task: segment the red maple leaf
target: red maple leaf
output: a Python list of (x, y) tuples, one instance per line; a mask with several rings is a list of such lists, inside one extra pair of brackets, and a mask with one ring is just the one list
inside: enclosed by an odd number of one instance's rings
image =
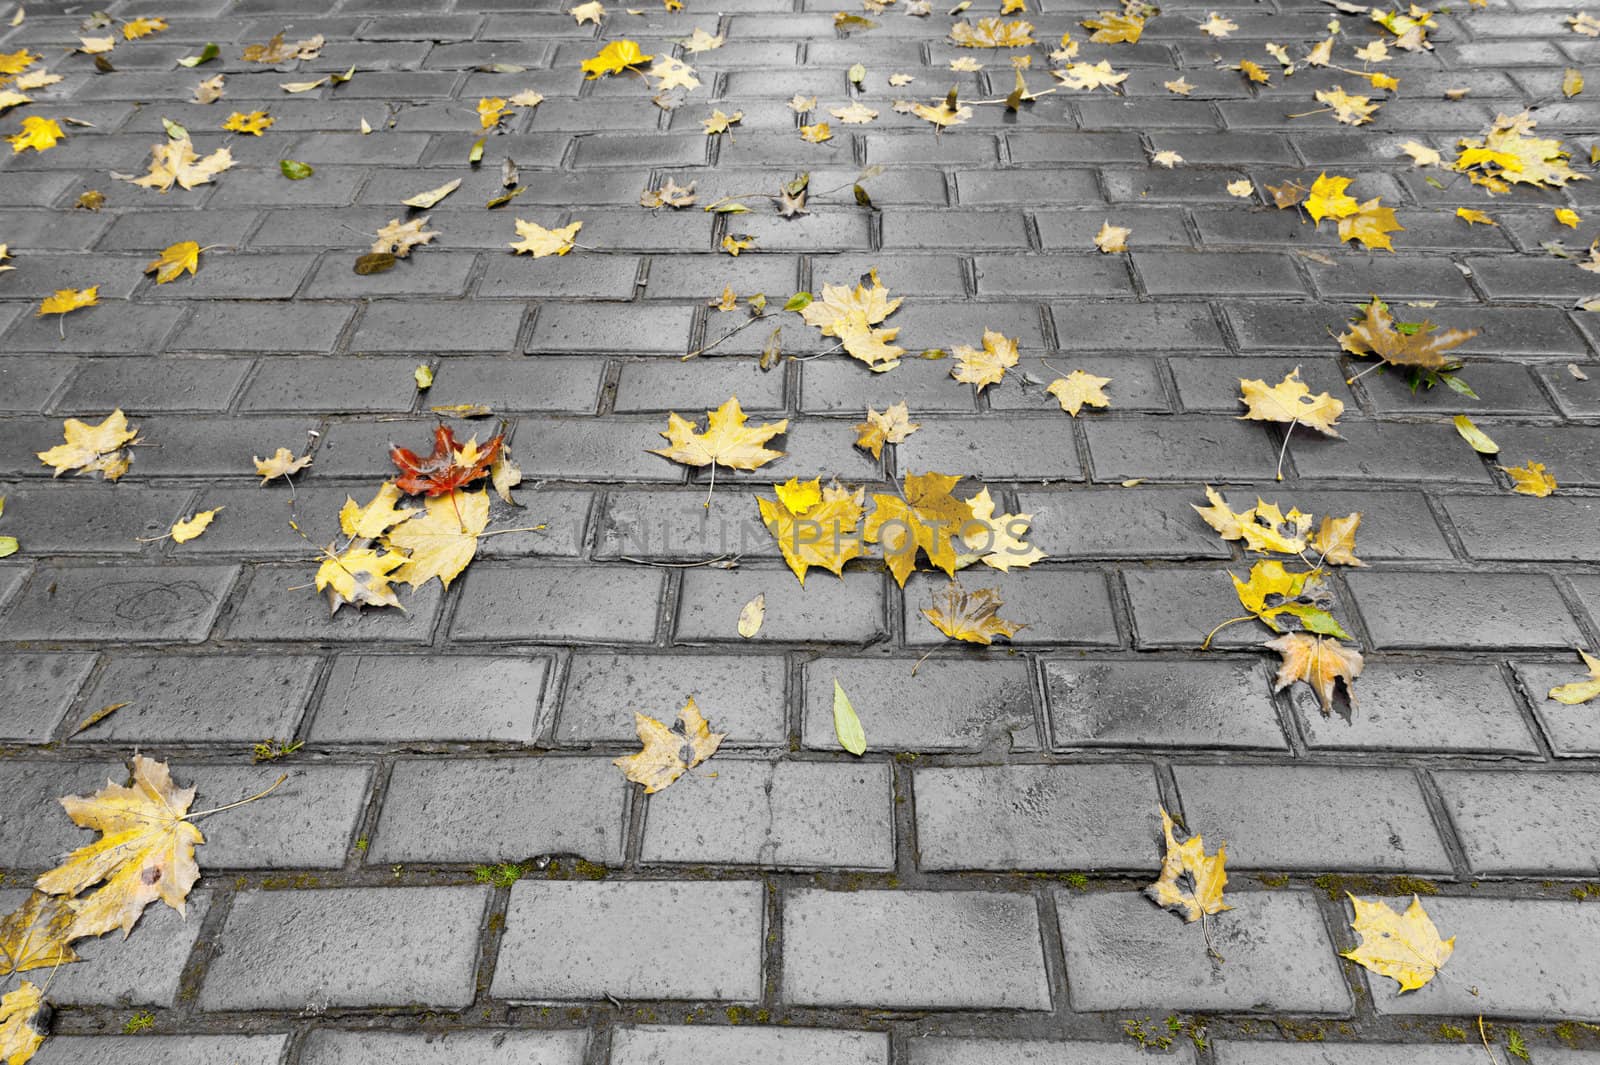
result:
[(390, 456), (401, 473), (394, 482), (406, 494), (421, 494), (431, 497), (444, 495), (486, 476), (499, 455), (505, 434), (500, 432), (478, 447), (475, 436), (464, 448), (458, 445), (449, 426), (441, 425), (436, 428), (433, 453), (424, 457), (399, 446), (391, 446)]

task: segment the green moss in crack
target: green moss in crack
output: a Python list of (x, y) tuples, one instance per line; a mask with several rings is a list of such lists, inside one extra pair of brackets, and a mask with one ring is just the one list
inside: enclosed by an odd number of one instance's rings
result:
[(1436, 882), (1422, 878), (1404, 875), (1386, 878), (1358, 875), (1324, 874), (1313, 879), (1312, 883), (1325, 892), (1332, 901), (1343, 900), (1345, 893), (1394, 896), (1418, 895), (1423, 896), (1434, 896), (1440, 892)]
[(123, 1034), (134, 1035), (150, 1030), (155, 1026), (156, 1020), (154, 1014), (147, 1011), (141, 1011), (130, 1016), (122, 1027)]
[(1064, 874), (1063, 881), (1069, 888), (1079, 891), (1083, 891), (1087, 889), (1089, 882), (1086, 874), (1078, 872)]
[(1285, 887), (1289, 882), (1290, 878), (1288, 874), (1257, 874), (1256, 879), (1265, 887), (1274, 889)]
[(1467, 1031), (1461, 1027), (1444, 1022), (1436, 1028), (1436, 1033), (1441, 1039), (1459, 1042), (1465, 1042), (1468, 1037)]
[(519, 863), (502, 862), (491, 865), (479, 865), (474, 867), (473, 876), (477, 883), (490, 885), (496, 888), (508, 888), (529, 873), (528, 867)]

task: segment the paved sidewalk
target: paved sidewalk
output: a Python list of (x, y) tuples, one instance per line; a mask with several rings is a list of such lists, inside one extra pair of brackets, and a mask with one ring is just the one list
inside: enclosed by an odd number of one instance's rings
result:
[[(0, 572), (0, 912), (81, 839), (54, 800), (94, 789), (137, 752), (162, 759), (212, 807), (290, 777), (272, 797), (209, 819), (187, 922), (158, 904), (125, 942), (108, 935), (53, 978), (54, 1034), (35, 1062), (562, 1065), (1127, 1065), (1153, 1053), (1194, 1065), (1482, 1065), (1479, 1017), (1502, 1065), (1513, 1030), (1538, 1065), (1600, 1063), (1600, 705), (1561, 706), (1543, 693), (1583, 674), (1572, 648), (1600, 646), (1600, 326), (1576, 305), (1600, 280), (1541, 246), (1586, 250), (1600, 215), (1600, 180), (1492, 197), (1450, 170), (1413, 168), (1403, 141), (1444, 149), (1527, 107), (1588, 175), (1600, 104), (1559, 90), (1567, 66), (1600, 78), (1600, 46), (1548, 0), (1497, 0), (1436, 15), (1433, 48), (1382, 64), (1402, 85), (1367, 127), (1340, 126), (1311, 95), (1360, 78), (1305, 66), (1286, 79), (1264, 43), (1303, 55), (1337, 12), (1313, 0), (1164, 4), (1137, 44), (1089, 44), (1093, 4), (1027, 0), (1036, 92), (1063, 32), (1128, 76), (1121, 93), (1061, 90), (1012, 113), (990, 104), (943, 134), (893, 101), (997, 100), (1013, 88), (1008, 52), (954, 48), (944, 8), (913, 18), (901, 2), (846, 33), (822, 0), (643, 0), (581, 25), (554, 0), (107, 0), (114, 16), (163, 15), (169, 30), (117, 46), (105, 74), (74, 49), (93, 5), (32, 1), (0, 51), (33, 50), (63, 79), (0, 119), (9, 136), (25, 115), (78, 120), (50, 151), (0, 152), (0, 350), (0, 532), (22, 543)], [(931, 469), (1032, 517), (1038, 565), (962, 579), (998, 589), (1023, 631), (989, 649), (948, 642), (920, 617), (942, 576), (897, 585), (876, 559), (794, 580), (753, 501), (792, 475), (868, 485)], [(388, 444), (427, 449), (439, 406), (485, 403), (506, 419), (526, 481), (490, 527), (543, 527), (488, 539), (460, 581), (401, 595), (407, 610), (330, 611), (311, 587), (318, 546), (336, 537), (338, 506), (392, 476)], [(1253, 561), (1194, 515), (1209, 482), (1242, 509), (1259, 496), (1320, 514), (1360, 511), (1359, 568), (1334, 574), (1335, 610), (1367, 658), (1357, 707), (1325, 716), (1304, 684), (1276, 695), (1261, 625), (1205, 631), (1239, 611), (1229, 579)], [(1375, 372), (1341, 354), (1335, 334), (1373, 293), (1408, 316), (1480, 331), (1461, 351), (1479, 401)], [(1337, 956), (1355, 945), (1345, 889), (1403, 906), (1416, 891), (1456, 952), (1435, 982), (1411, 994)], [(735, 393), (754, 422), (790, 419), (777, 462), (716, 481), (651, 454), (670, 409), (694, 420)], [(874, 375), (780, 305), (875, 269), (895, 297), (904, 363)], [(1228, 852), (1232, 911), (1210, 921), (1214, 944), (1139, 894), (1161, 866), (1161, 803)], [(1367, 252), (1272, 206), (1267, 187), (1325, 171), (1398, 211), (1395, 253)], [(610, 761), (635, 749), (633, 712), (670, 720), (690, 694), (726, 741), (712, 759), (648, 800)], [(1275, 484), (1283, 427), (1239, 420), (1238, 378), (1280, 379), (1293, 368), (1346, 403), (1338, 441), (1295, 430)], [(144, 438), (121, 482), (50, 476), (38, 460), (69, 416), (97, 420), (120, 406)], [(584, 80), (579, 63), (620, 37), (691, 62), (703, 84), (669, 113), (636, 75)], [(144, 173), (166, 117), (236, 159), (213, 183), (159, 194), (111, 176)], [(406, 197), (459, 178), (462, 188), (428, 213), (438, 236), (390, 271), (358, 277), (351, 265)], [(978, 344), (986, 328), (1020, 339), (1022, 365), (980, 396), (920, 350)], [(1500, 443), (1502, 463), (1544, 462), (1561, 486), (1551, 499), (1525, 498), (1450, 425), (1463, 411)], [(877, 461), (852, 445), (863, 411), (905, 399), (922, 429)], [(1075, 368), (1110, 377), (1110, 408), (1068, 417), (1043, 386)], [(514, 219), (583, 227), (569, 256), (513, 257)], [(270, 69), (239, 56), (277, 33), (327, 39), (319, 58)], [(197, 276), (159, 287), (140, 270), (169, 243), (206, 244)], [(250, 459), (310, 440), (314, 462), (295, 482), (259, 486)], [(479, 98), (544, 94), (510, 116), (470, 169)], [(838, 749), (831, 713), (835, 679), (860, 711), (870, 748), (860, 759)], [(768, 319), (686, 362), (746, 317), (711, 307), (725, 288), (768, 297)], [(761, 194), (809, 170), (810, 215), (783, 220)], [(97, 283), (100, 304), (57, 319), (34, 316), (42, 296)], [(699, 206), (646, 211), (638, 197), (667, 179), (696, 184)], [(178, 517), (222, 505), (216, 524), (189, 544), (158, 539)], [(276, 118), (260, 139), (217, 129), (233, 110)], [(762, 592), (767, 621), (753, 640), (736, 634), (739, 608)], [(1105, 221), (1132, 228), (1128, 254), (1095, 251)], [(355, 67), (351, 81), (293, 96), (278, 87)], [(491, 211), (509, 155), (527, 191)], [(713, 108), (744, 113), (729, 137), (700, 131)], [(827, 116), (855, 98), (880, 113), (864, 126)], [(1343, 15), (1344, 41), (1378, 39), (1365, 15)], [(195, 82), (223, 73), (225, 97), (190, 103)], [(699, 27), (727, 43), (693, 55), (678, 42)], [(770, 372), (757, 365), (774, 324), (786, 357)], [(1238, 24), (1225, 40), (1199, 32), (1213, 8)], [(1226, 66), (1243, 58), (1273, 74), (1261, 88)], [(221, 57), (191, 70), (174, 64), (210, 41)], [(795, 126), (821, 119), (833, 140), (807, 144)], [(279, 159), (309, 163), (313, 177), (287, 181)], [(1457, 206), (1486, 210), (1499, 225), (1467, 225)], [(700, 210), (737, 193), (748, 214)], [(450, 424), (487, 436), (495, 419)]]

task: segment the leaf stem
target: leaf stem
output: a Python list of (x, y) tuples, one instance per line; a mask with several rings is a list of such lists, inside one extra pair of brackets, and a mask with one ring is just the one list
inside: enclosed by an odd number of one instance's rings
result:
[(241, 806), (258, 800), (265, 797), (284, 783), (289, 777), (289, 773), (284, 773), (270, 786), (259, 793), (226, 805), (210, 809), (186, 814), (181, 820), (193, 821), (197, 819)]

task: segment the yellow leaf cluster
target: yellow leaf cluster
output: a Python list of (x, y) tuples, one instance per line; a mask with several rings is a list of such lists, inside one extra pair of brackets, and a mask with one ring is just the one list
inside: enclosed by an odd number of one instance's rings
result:
[(865, 422), (854, 425), (857, 435), (856, 446), (864, 448), (876, 458), (880, 458), (885, 444), (902, 442), (920, 427), (920, 423), (910, 422), (907, 402), (901, 402), (890, 405), (881, 413), (868, 407)]
[(42, 988), (30, 981), (22, 981), (19, 986), (0, 997), (0, 1060), (7, 1065), (25, 1065), (44, 1042), (46, 1034), (38, 1018), (44, 1004)]
[(1349, 95), (1340, 87), (1336, 87), (1331, 90), (1315, 92), (1315, 97), (1317, 101), (1327, 106), (1333, 113), (1336, 120), (1343, 124), (1357, 126), (1371, 122), (1372, 117), (1381, 105), (1375, 104), (1368, 97)]
[(987, 17), (973, 24), (964, 20), (953, 25), (948, 36), (957, 46), (975, 48), (1014, 48), (1023, 47), (1036, 43), (1031, 35), (1033, 28), (1032, 24), (1024, 20), (1005, 21), (996, 17)]
[(1511, 478), (1513, 492), (1539, 498), (1546, 497), (1554, 493), (1558, 487), (1555, 478), (1547, 472), (1544, 463), (1530, 461), (1521, 467), (1498, 467)]
[(1458, 155), (1450, 167), (1493, 193), (1505, 193), (1514, 184), (1527, 184), (1539, 187), (1564, 187), (1568, 181), (1589, 179), (1587, 175), (1574, 172), (1568, 163), (1570, 154), (1557, 139), (1530, 136), (1537, 123), (1525, 111), (1515, 116), (1499, 115), (1482, 137), (1460, 139)]
[(234, 162), (229, 148), (220, 148), (202, 158), (195, 151), (189, 137), (184, 137), (153, 145), (149, 174), (132, 180), (133, 184), (168, 192), (175, 183), (187, 190), (211, 182), (216, 175), (230, 168)]
[(849, 286), (824, 284), (821, 298), (815, 299), (800, 311), (803, 320), (821, 331), (822, 335), (838, 337), (847, 353), (866, 364), (876, 373), (894, 369), (905, 350), (892, 344), (899, 329), (873, 329), (901, 305), (901, 298), (890, 299), (874, 268), (866, 275), (872, 287), (858, 283), (853, 290)]
[(1138, 43), (1146, 20), (1140, 16), (1109, 11), (1101, 11), (1095, 18), (1084, 20), (1079, 24), (1093, 31), (1090, 40), (1096, 43)]

